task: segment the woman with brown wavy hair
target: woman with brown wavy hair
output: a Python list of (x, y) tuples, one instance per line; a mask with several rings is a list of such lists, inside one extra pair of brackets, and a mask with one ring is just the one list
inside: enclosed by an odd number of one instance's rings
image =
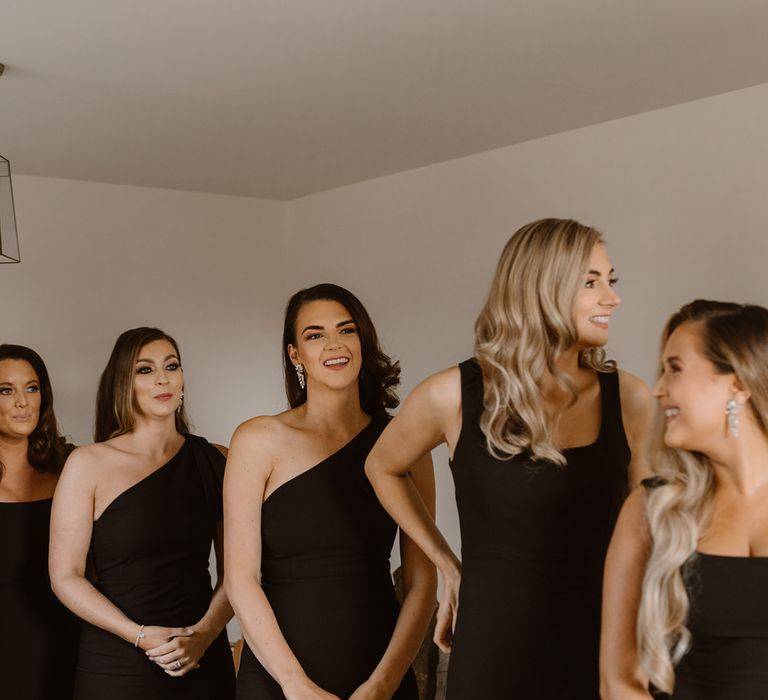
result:
[(649, 684), (677, 700), (752, 700), (768, 697), (768, 608), (763, 601), (768, 584), (768, 308), (697, 299), (673, 315), (664, 330), (661, 374), (654, 392), (659, 404), (652, 462), (654, 477), (626, 499), (607, 558), (602, 663), (604, 698), (611, 700), (650, 700)]
[[(389, 557), (398, 528), (379, 503), (363, 472), (366, 455), (389, 420), (387, 411), (399, 404), (394, 388), (399, 382), (399, 365), (382, 352), (370, 315), (350, 291), (333, 284), (320, 284), (294, 294), (287, 305), (282, 346), (286, 391), (290, 409), (277, 415), (256, 417), (239, 426), (232, 440), (225, 482), (225, 545), (228, 593), (247, 641), (238, 675), (238, 700), (419, 700), (411, 667), (434, 609), (436, 575), (431, 564), (406, 536), (400, 541), (405, 597), (401, 608), (395, 599)], [(428, 513), (434, 513), (434, 487), (431, 461), (427, 455), (412, 467), (413, 481)]]
[[(642, 469), (641, 449), (649, 417), (650, 395), (642, 382), (604, 359), (609, 325), (618, 304), (614, 272), (599, 232), (572, 220), (545, 219), (525, 225), (513, 235), (502, 252), (488, 298), (475, 325), (475, 358), (429, 377), (414, 390), (370, 454), (366, 469), (381, 501), (401, 527), (442, 571), (444, 586), (434, 641), (451, 654), (447, 692), (448, 700), (474, 700), (478, 698), (535, 698), (539, 700), (598, 700), (598, 658), (602, 566), (613, 525), (630, 483), (638, 482)], [(461, 564), (432, 521), (411, 484), (411, 465), (442, 442), (449, 446), (463, 543)]]
[[(234, 696), (234, 670), (224, 627), (233, 614), (223, 590), (221, 489), (226, 449), (189, 433), (183, 402), (184, 376), (178, 345), (172, 337), (157, 328), (138, 327), (124, 332), (118, 337), (98, 387), (95, 444), (76, 449), (67, 461), (56, 492), (51, 519), (50, 569), (52, 586), (63, 603), (84, 620), (80, 643), (74, 700), (231, 700)], [(219, 564), (219, 583), (213, 590), (208, 565), (213, 542)]]
[(74, 448), (60, 435), (53, 408), (53, 395), (48, 373), (42, 358), (31, 348), (3, 343), (0, 347), (0, 534), (0, 563), (0, 605), (2, 624), (0, 639), (0, 679), (4, 697), (32, 700), (71, 700), (75, 669), (78, 622), (59, 602), (51, 591), (47, 567), (50, 513), (53, 493), (66, 457)]

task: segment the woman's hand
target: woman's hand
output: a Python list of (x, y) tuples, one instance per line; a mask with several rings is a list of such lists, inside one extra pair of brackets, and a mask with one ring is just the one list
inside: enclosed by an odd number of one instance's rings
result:
[(461, 574), (458, 570), (450, 575), (444, 575), (443, 585), (443, 594), (439, 605), (433, 639), (440, 650), (450, 654), (458, 609), (458, 597), (460, 585)]
[(169, 675), (176, 677), (185, 675), (190, 671), (199, 667), (199, 661), (212, 641), (208, 634), (194, 626), (183, 628), (170, 628), (151, 626), (144, 628), (145, 637), (140, 645), (146, 652), (148, 658), (156, 663)]

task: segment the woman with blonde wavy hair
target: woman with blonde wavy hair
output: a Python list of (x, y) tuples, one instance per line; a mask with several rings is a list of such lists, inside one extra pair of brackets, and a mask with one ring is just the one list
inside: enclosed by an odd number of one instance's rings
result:
[(659, 404), (653, 463), (654, 477), (626, 499), (607, 558), (601, 667), (604, 698), (630, 700), (653, 697), (649, 686), (676, 700), (752, 700), (768, 697), (768, 608), (762, 600), (768, 585), (768, 309), (759, 306), (696, 300), (672, 316), (664, 331), (661, 374), (654, 392)]
[[(442, 571), (443, 591), (434, 641), (451, 654), (447, 700), (475, 700), (479, 698), (535, 698), (539, 700), (589, 700), (598, 698), (598, 649), (603, 561), (614, 523), (630, 484), (639, 482), (644, 470), (640, 451), (650, 420), (650, 392), (640, 380), (616, 369), (603, 352), (612, 315), (618, 305), (614, 272), (601, 236), (595, 229), (571, 220), (546, 219), (527, 224), (514, 234), (503, 250), (487, 301), (475, 325), (475, 357), (429, 377), (414, 390), (371, 452), (366, 469), (381, 501), (401, 527)], [(461, 526), (462, 563), (450, 549), (415, 492), (408, 472), (421, 456), (443, 442), (448, 444)]]

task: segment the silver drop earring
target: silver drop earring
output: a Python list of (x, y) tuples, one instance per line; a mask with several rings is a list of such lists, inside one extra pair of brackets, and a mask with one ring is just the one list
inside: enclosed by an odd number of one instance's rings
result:
[(730, 435), (736, 439), (739, 435), (739, 415), (741, 407), (737, 401), (731, 398), (726, 404), (726, 410), (728, 430)]
[(295, 368), (299, 384), (301, 389), (305, 389), (306, 383), (304, 372), (304, 366), (300, 363), (295, 364)]
[(182, 389), (176, 411), (179, 414), (182, 408), (184, 397), (184, 393)]

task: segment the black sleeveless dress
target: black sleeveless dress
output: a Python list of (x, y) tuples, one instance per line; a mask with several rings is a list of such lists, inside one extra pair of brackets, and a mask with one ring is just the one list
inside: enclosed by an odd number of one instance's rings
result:
[(51, 589), (48, 571), (49, 528), (52, 498), (38, 501), (0, 504), (0, 697), (16, 700), (71, 700), (74, 681), (80, 623), (56, 598)]
[[(685, 565), (683, 575), (690, 603), (688, 626), (692, 636), (692, 646), (675, 669), (675, 688), (670, 700), (761, 700), (768, 697), (768, 605), (764, 602), (768, 585), (768, 557), (719, 556), (697, 552)], [(646, 488), (662, 487), (665, 483), (657, 478), (643, 481)], [(669, 698), (661, 693), (658, 698)]]
[[(363, 471), (366, 457), (388, 420), (375, 417), (357, 436), (330, 457), (279, 487), (267, 498), (262, 509), (262, 586), (285, 638), (308, 677), (325, 690), (345, 699), (366, 681), (383, 656), (394, 629), (399, 610), (390, 573), (389, 558), (398, 527), (381, 506)], [(282, 689), (245, 645), (237, 680), (237, 700), (284, 700)], [(414, 674), (410, 669), (393, 698), (397, 700), (419, 700)]]
[[(204, 616), (212, 596), (209, 559), (215, 526), (221, 519), (221, 487), (224, 465), (224, 456), (202, 438), (189, 434), (179, 452), (167, 463), (116, 497), (94, 523), (90, 553), (99, 590), (132, 620), (140, 624), (176, 627), (194, 625)], [(130, 643), (91, 624), (83, 623), (75, 691), (75, 700), (225, 700), (234, 698), (234, 669), (225, 630), (211, 645), (200, 660), (200, 667), (181, 677), (171, 677)]]
[(540, 700), (599, 700), (598, 661), (603, 563), (610, 538), (628, 487), (629, 447), (623, 430), (617, 373), (599, 373), (602, 417), (598, 440), (589, 446), (564, 450), (568, 466), (534, 462), (522, 455), (504, 462), (489, 455), (479, 423), (483, 405), (482, 374), (475, 359), (460, 364), (462, 399), (462, 428), (451, 465), (455, 483), (462, 541), (462, 573), (458, 615), (448, 673), (447, 700), (511, 699)]

